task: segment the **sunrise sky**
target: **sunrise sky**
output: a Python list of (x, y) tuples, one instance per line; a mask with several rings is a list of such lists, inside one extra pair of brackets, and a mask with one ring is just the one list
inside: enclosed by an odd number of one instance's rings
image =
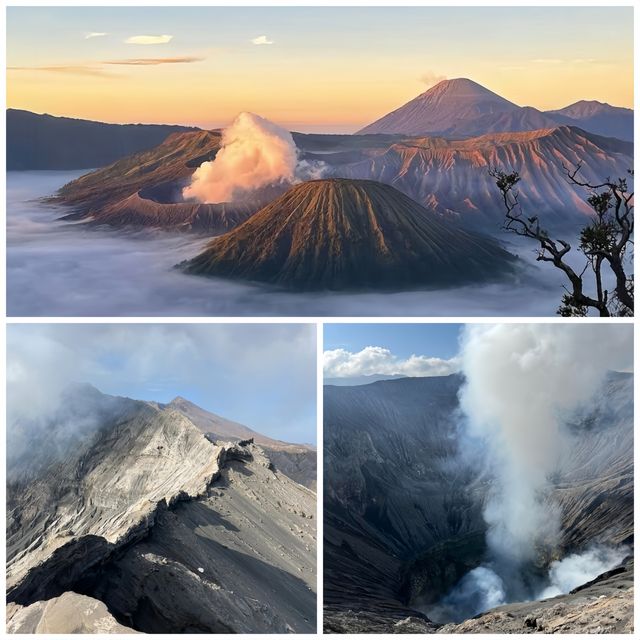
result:
[(593, 99), (633, 108), (633, 14), (631, 8), (540, 7), (536, 8), (433, 8), (251, 7), (7, 8), (7, 107), (104, 121), (191, 124), (207, 128), (227, 125), (239, 111), (252, 111), (297, 131), (351, 132), (403, 104), (443, 78), (468, 77), (516, 103), (543, 109), (560, 108), (580, 99)]

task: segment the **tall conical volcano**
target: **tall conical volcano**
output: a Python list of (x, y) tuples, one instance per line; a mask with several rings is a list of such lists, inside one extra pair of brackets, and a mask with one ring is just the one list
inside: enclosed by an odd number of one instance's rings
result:
[(518, 110), (518, 106), (479, 84), (466, 78), (444, 80), (399, 108), (360, 130), (360, 134), (384, 133), (389, 134), (419, 135), (431, 133), (443, 133), (470, 120), (496, 113)]
[(443, 220), (392, 187), (369, 180), (326, 179), (306, 182), (293, 187), (232, 232), (213, 239), (202, 253), (183, 265), (189, 273), (267, 282), (297, 290), (401, 289), (452, 285), (497, 278), (510, 271), (515, 259), (490, 238), (466, 232)]

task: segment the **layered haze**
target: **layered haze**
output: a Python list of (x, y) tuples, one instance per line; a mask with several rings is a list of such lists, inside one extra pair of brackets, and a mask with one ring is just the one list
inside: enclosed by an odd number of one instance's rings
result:
[[(522, 277), (517, 286), (506, 288), (501, 284), (475, 285), (444, 290), (343, 294), (315, 292), (309, 294), (280, 292), (254, 284), (215, 278), (196, 278), (173, 268), (179, 262), (202, 251), (209, 241), (196, 235), (162, 233), (154, 229), (124, 231), (103, 226), (96, 228), (78, 224), (60, 224), (59, 219), (68, 210), (46, 204), (40, 200), (77, 176), (79, 172), (10, 172), (7, 181), (7, 272), (8, 313), (12, 316), (271, 316), (371, 316), (380, 314), (413, 316), (470, 315), (500, 316), (506, 313), (537, 316), (554, 314), (561, 277), (552, 271), (538, 268), (527, 242), (507, 247), (529, 262), (533, 276)], [(73, 296), (69, 295), (69, 282), (73, 282)]]

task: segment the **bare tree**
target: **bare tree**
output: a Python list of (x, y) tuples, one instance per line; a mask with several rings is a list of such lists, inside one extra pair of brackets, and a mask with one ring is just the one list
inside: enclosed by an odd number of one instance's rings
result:
[[(489, 171), (501, 193), (506, 211), (505, 230), (536, 241), (539, 246), (536, 260), (551, 263), (566, 275), (569, 285), (563, 285), (566, 292), (557, 313), (562, 316), (586, 316), (591, 308), (596, 310), (601, 317), (618, 316), (632, 316), (634, 307), (634, 289), (633, 274), (627, 274), (626, 258), (633, 246), (633, 192), (629, 191), (626, 177), (613, 181), (609, 178), (597, 185), (581, 180), (578, 175), (582, 165), (578, 164), (571, 170), (563, 165), (568, 181), (577, 186), (585, 188), (589, 193), (586, 201), (593, 211), (588, 224), (580, 232), (578, 249), (584, 256), (586, 261), (583, 269), (578, 272), (567, 263), (566, 257), (572, 249), (570, 243), (560, 238), (552, 238), (547, 230), (541, 227), (537, 216), (528, 217), (524, 215), (516, 186), (521, 178), (517, 172), (507, 173), (496, 168)], [(615, 287), (609, 291), (604, 284), (605, 267), (614, 275)], [(585, 278), (588, 272), (593, 276), (592, 296), (585, 293)]]

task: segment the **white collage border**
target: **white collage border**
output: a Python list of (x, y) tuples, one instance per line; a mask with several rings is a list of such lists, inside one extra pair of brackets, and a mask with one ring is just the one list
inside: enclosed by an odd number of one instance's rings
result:
[[(0, 240), (3, 252), (2, 269), (4, 274), (0, 280), (0, 306), (3, 326), (0, 353), (2, 360), (2, 373), (0, 383), (0, 404), (3, 408), (0, 453), (2, 460), (1, 504), (6, 505), (6, 327), (11, 324), (44, 324), (48, 323), (75, 324), (178, 324), (200, 323), (221, 324), (285, 324), (294, 323), (315, 324), (317, 329), (317, 448), (318, 458), (317, 487), (317, 555), (317, 636), (322, 635), (323, 559), (322, 547), (323, 531), (323, 475), (322, 400), (323, 390), (322, 381), (323, 324), (365, 324), (370, 323), (391, 324), (504, 323), (617, 323), (634, 325), (634, 363), (639, 355), (638, 321), (627, 318), (612, 318), (605, 321), (598, 318), (569, 319), (556, 317), (470, 317), (461, 316), (425, 317), (288, 317), (258, 318), (232, 317), (213, 318), (195, 317), (6, 317), (6, 224), (0, 226)], [(563, 0), (561, 4), (553, 0), (540, 0), (529, 2), (454, 0), (435, 2), (429, 1), (403, 0), (402, 6), (458, 6), (462, 11), (465, 7), (564, 6), (584, 7), (607, 5), (601, 0)], [(190, 0), (186, 6), (242, 6), (246, 7), (291, 6), (388, 6), (393, 3), (377, 0), (351, 0), (347, 3), (336, 1), (283, 0), (272, 2), (261, 0), (237, 2)], [(10, 6), (40, 6), (45, 7), (68, 6), (148, 6), (175, 6), (175, 0), (138, 0), (134, 3), (123, 0), (111, 0), (107, 2), (63, 0), (59, 1), (8, 2), (2, 1), (2, 33), (6, 33), (6, 8)], [(6, 158), (3, 152), (0, 161), (0, 182), (2, 193), (2, 210), (6, 221)], [(634, 64), (635, 108), (637, 112), (640, 71), (636, 46)], [(2, 78), (5, 87), (4, 104), (6, 110), (6, 51), (4, 45), (0, 50)], [(635, 637), (640, 637), (638, 628), (640, 597), (635, 593)], [(637, 435), (635, 419), (639, 386), (637, 376), (634, 380), (634, 435)], [(245, 634), (250, 637), (270, 639), (292, 637), (278, 634)], [(370, 638), (386, 638), (387, 634), (348, 634), (347, 637)], [(640, 514), (640, 492), (634, 492), (634, 513)], [(6, 150), (6, 129), (4, 125), (0, 129), (0, 144)], [(635, 0), (617, 0), (615, 6), (636, 6)], [(640, 449), (637, 436), (634, 440), (634, 459), (636, 466)], [(634, 14), (634, 42), (638, 43), (639, 22)], [(4, 565), (6, 561), (6, 545), (2, 544), (0, 551), (0, 562)], [(4, 635), (6, 613), (3, 606), (0, 623)], [(91, 634), (85, 638), (114, 637), (104, 634)], [(498, 637), (495, 634), (474, 634), (480, 638)], [(59, 639), (60, 635), (44, 634), (40, 637)], [(117, 636), (123, 638), (135, 638), (140, 636), (128, 634)], [(634, 145), (635, 164), (638, 156), (638, 145)], [(186, 634), (182, 637), (200, 638), (202, 635)], [(6, 532), (6, 509), (3, 508), (4, 528)], [(577, 637), (577, 634), (563, 634), (563, 638)], [(161, 637), (170, 637), (169, 634), (157, 634)], [(452, 633), (449, 637), (464, 637)], [(2, 572), (3, 587), (6, 580)]]

